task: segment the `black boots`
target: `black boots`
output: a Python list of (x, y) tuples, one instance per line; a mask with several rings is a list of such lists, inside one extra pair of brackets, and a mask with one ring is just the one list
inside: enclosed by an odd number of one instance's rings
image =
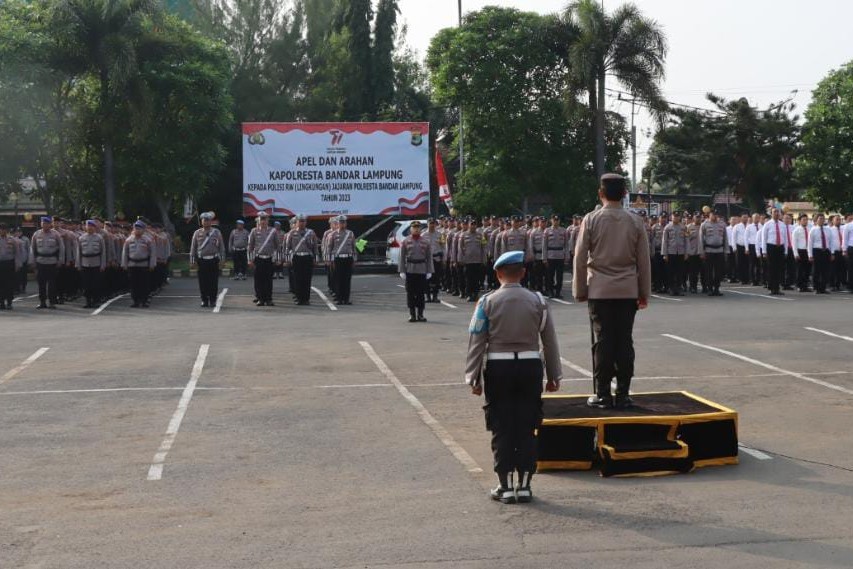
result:
[(413, 323), (417, 321), (417, 320), (414, 309), (410, 309), (409, 314), (410, 312), (410, 316), (408, 320), (409, 323)]
[(614, 405), (616, 409), (626, 409), (632, 407), (634, 403), (630, 395), (630, 379), (623, 379), (617, 378), (617, 391)]
[(499, 485), (491, 491), (491, 498), (494, 500), (499, 501), (505, 504), (512, 504), (516, 503), (516, 491), (513, 485), (513, 472), (508, 473), (498, 473)]
[(516, 489), (516, 499), (518, 503), (527, 503), (531, 502), (533, 497), (531, 488), (532, 472), (525, 471), (523, 472), (519, 472), (519, 478), (518, 485)]
[(420, 322), (426, 322), (427, 320), (424, 316), (423, 312), (423, 308), (419, 308), (417, 312), (417, 321)]

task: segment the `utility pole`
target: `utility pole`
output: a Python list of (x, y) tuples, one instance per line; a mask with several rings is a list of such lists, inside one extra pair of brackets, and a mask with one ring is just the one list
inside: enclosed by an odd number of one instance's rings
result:
[[(460, 174), (464, 173), (464, 138), (463, 115), (463, 109), (460, 104), (459, 111), (459, 172)], [(461, 28), (462, 24), (462, 0), (458, 0), (458, 27)]]
[(631, 183), (631, 189), (635, 194), (637, 191), (637, 175), (636, 171), (637, 153), (637, 130), (634, 121), (636, 112), (635, 109), (637, 101), (636, 97), (632, 97), (631, 99), (624, 99), (620, 93), (617, 100), (629, 102), (631, 103), (631, 118), (630, 122), (631, 128), (632, 167)]

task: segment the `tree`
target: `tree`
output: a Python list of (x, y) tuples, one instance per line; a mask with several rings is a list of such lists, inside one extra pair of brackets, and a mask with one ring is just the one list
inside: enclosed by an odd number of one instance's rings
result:
[(98, 77), (99, 93), (98, 103), (103, 151), (103, 162), (106, 215), (111, 218), (115, 213), (116, 190), (114, 149), (116, 137), (126, 123), (126, 117), (116, 111), (127, 100), (138, 103), (132, 109), (141, 111), (144, 99), (144, 86), (138, 79), (137, 45), (143, 33), (145, 23), (148, 18), (157, 14), (161, 6), (159, 0), (57, 0), (54, 7), (52, 25), (66, 53), (65, 61), (58, 62), (60, 67), (82, 68)]
[(796, 163), (799, 178), (807, 188), (807, 197), (826, 209), (847, 212), (853, 211), (853, 111), (853, 62), (849, 62), (823, 79), (814, 92), (812, 102), (806, 111), (802, 137), (802, 152)]
[(596, 146), (595, 169), (599, 176), (604, 173), (606, 162), (606, 138), (605, 134), (606, 112), (605, 100), (607, 74), (614, 76), (625, 89), (651, 109), (661, 121), (668, 106), (661, 95), (660, 84), (664, 76), (667, 42), (663, 31), (655, 21), (644, 16), (634, 4), (624, 4), (608, 15), (596, 0), (576, 0), (567, 7), (562, 19), (562, 35), (571, 43), (566, 47), (568, 67), (571, 71), (570, 92), (587, 91), (589, 107), (593, 114)]
[(647, 176), (654, 172), (654, 181), (678, 194), (693, 193), (708, 193), (713, 194), (730, 191), (754, 209), (763, 209), (767, 199), (774, 197), (785, 198), (794, 187), (793, 172), (784, 165), (795, 154), (799, 138), (798, 116), (792, 114), (795, 106), (787, 101), (776, 104), (765, 110), (753, 108), (746, 99), (728, 100), (709, 93), (708, 98), (715, 108), (709, 111), (675, 110), (671, 122), (656, 134), (646, 169)]
[[(595, 185), (594, 174), (589, 167), (592, 151), (587, 134), (585, 108), (574, 101), (565, 102), (568, 76), (564, 58), (556, 47), (560, 26), (556, 18), (510, 9), (489, 7), (467, 15), (462, 27), (445, 29), (433, 38), (426, 59), (438, 103), (452, 107), (464, 106), (466, 139), (471, 142), (466, 150), (466, 172), (457, 179), (457, 202), (461, 211), (510, 213), (529, 209), (532, 201), (547, 201), (565, 211), (583, 206)], [(615, 147), (624, 147), (624, 121), (614, 120), (611, 124)], [(455, 157), (455, 143), (447, 154)]]

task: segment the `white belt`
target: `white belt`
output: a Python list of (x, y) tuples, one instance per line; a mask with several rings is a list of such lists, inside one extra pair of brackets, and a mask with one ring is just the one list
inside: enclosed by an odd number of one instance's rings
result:
[(352, 258), (352, 255), (348, 254), (339, 254), (341, 255), (336, 255), (336, 258)]
[(272, 256), (270, 255), (257, 255), (256, 258), (267, 260), (272, 258)]
[(487, 360), (506, 360), (523, 359), (527, 360), (530, 359), (540, 359), (540, 353), (537, 351), (525, 351), (523, 352), (493, 352), (487, 354)]
[(217, 256), (201, 256), (203, 257), (199, 257), (203, 260), (212, 260), (220, 258)]
[(312, 256), (313, 254), (309, 252), (297, 252), (299, 253), (294, 253), (295, 256)]

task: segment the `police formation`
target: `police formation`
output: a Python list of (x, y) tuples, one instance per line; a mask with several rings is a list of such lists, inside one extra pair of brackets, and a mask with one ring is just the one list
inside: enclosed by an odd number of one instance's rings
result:
[(706, 207), (704, 212), (673, 212), (649, 217), (646, 227), (652, 256), (653, 292), (682, 296), (686, 292), (722, 296), (719, 285), (724, 282), (766, 287), (772, 296), (783, 295), (785, 291), (813, 292), (818, 295), (844, 291), (853, 292), (853, 214), (847, 216), (816, 214), (813, 218), (801, 213), (797, 219), (774, 208), (768, 213), (743, 214), (726, 220)]

